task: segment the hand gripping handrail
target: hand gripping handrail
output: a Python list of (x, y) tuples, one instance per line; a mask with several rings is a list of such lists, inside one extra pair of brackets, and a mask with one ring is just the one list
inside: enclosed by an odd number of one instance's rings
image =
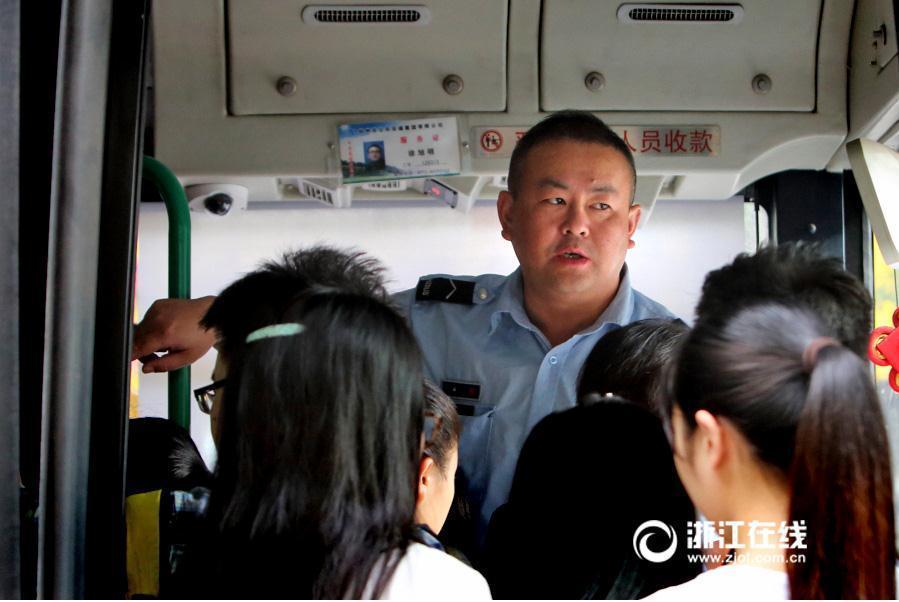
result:
[[(169, 266), (168, 271), (168, 298), (190, 299), (190, 216), (187, 198), (184, 189), (172, 171), (162, 163), (146, 155), (143, 160), (143, 177), (156, 187), (164, 201), (169, 222), (168, 241)], [(190, 430), (190, 365), (168, 373), (168, 418), (186, 429)]]

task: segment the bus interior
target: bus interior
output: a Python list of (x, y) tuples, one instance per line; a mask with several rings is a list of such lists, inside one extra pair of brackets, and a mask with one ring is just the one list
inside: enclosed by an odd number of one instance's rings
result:
[[(508, 274), (518, 266), (512, 247), (500, 237), (495, 205), (516, 139), (547, 114), (568, 108), (593, 112), (611, 126), (633, 151), (638, 172), (636, 198), (644, 214), (627, 262), (636, 286), (690, 323), (705, 273), (763, 245), (799, 241), (814, 242), (864, 281), (875, 302), (874, 326), (888, 325), (899, 301), (895, 271), (899, 263), (899, 0), (742, 0), (720, 3), (627, 2), (619, 0), (395, 0), (385, 5), (339, 0), (316, 3), (292, 0), (47, 0), (0, 0), (0, 165), (7, 217), (2, 223), (3, 370), (1, 380), (0, 598), (125, 598), (124, 477), (129, 418), (172, 415), (176, 395), (181, 396), (180, 415), (210, 467), (215, 461), (208, 423), (189, 398), (189, 389), (210, 383), (214, 350), (177, 376), (145, 374), (130, 359), (132, 326), (159, 297), (214, 295), (235, 278), (291, 248), (323, 242), (368, 252), (385, 263), (393, 292), (412, 287), (423, 274)], [(183, 188), (187, 233), (174, 243), (172, 219), (158, 187), (148, 184), (146, 156), (158, 160)], [(892, 443), (894, 474), (899, 462), (899, 399), (888, 383), (888, 368), (873, 368)]]

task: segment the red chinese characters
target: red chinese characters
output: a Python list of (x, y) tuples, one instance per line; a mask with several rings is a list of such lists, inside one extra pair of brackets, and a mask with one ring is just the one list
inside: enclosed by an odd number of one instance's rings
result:
[(660, 134), (658, 129), (644, 129), (642, 133), (642, 146), (640, 150), (641, 153), (655, 152), (660, 153), (661, 152), (660, 141)]
[(706, 130), (701, 130), (695, 129), (690, 132), (690, 152), (698, 154), (710, 154), (713, 152), (710, 145), (712, 140), (712, 134)]
[(673, 127), (659, 126), (655, 127), (635, 126), (619, 126), (614, 129), (633, 154), (682, 155), (717, 155), (719, 151), (717, 127), (713, 126), (697, 126)]
[(665, 132), (664, 141), (664, 145), (667, 151), (672, 154), (685, 153), (687, 152), (686, 143), (686, 134), (679, 129), (670, 129)]

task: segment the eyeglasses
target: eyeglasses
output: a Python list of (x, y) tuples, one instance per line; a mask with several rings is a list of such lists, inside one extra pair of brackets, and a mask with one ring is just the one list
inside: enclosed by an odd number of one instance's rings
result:
[(194, 389), (193, 393), (196, 401), (201, 411), (206, 414), (210, 414), (211, 410), (216, 398), (217, 390), (224, 386), (228, 379), (221, 379), (203, 387)]

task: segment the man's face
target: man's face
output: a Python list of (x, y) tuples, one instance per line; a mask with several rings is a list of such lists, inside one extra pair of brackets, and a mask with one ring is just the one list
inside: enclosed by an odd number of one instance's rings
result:
[(376, 146), (372, 146), (367, 149), (367, 154), (369, 161), (373, 162), (377, 162), (381, 160), (382, 153), (380, 148)]
[(500, 194), (498, 208), (504, 238), (511, 241), (520, 263), (527, 289), (574, 295), (605, 294), (617, 288), (627, 249), (633, 246), (631, 239), (640, 218), (640, 206), (630, 206), (632, 194), (632, 172), (626, 159), (614, 148), (594, 143), (566, 140), (550, 140), (534, 147), (526, 157), (515, 199), (507, 191)]

